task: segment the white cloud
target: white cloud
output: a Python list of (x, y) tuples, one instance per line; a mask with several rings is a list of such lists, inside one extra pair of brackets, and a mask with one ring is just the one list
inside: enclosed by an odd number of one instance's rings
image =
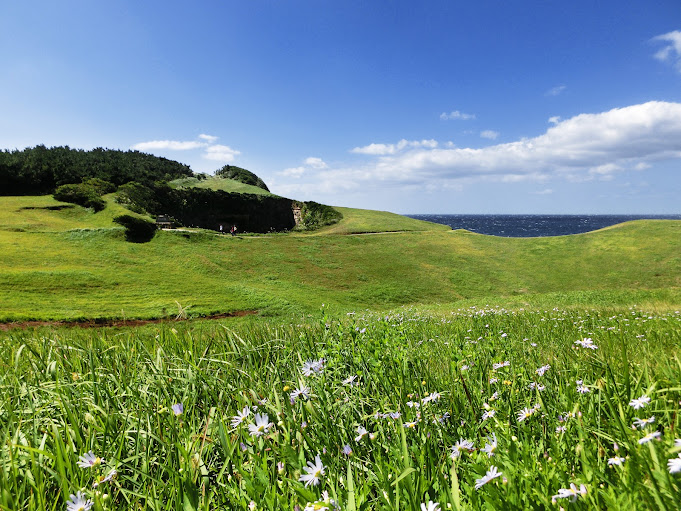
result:
[(533, 193), (536, 195), (548, 195), (553, 194), (553, 189), (549, 189), (544, 189)]
[(447, 113), (443, 112), (440, 116), (440, 119), (445, 120), (456, 120), (454, 119), (463, 120), (470, 120), (476, 118), (475, 114), (469, 114), (463, 113), (457, 110)]
[(321, 158), (315, 157), (309, 157), (303, 162), (307, 165), (315, 169), (323, 169), (328, 167), (328, 166)]
[(545, 94), (547, 96), (557, 96), (561, 94), (567, 87), (568, 86), (563, 85), (559, 85), (548, 90)]
[(649, 102), (599, 113), (583, 114), (556, 122), (539, 136), (480, 148), (441, 148), (433, 141), (411, 145), (405, 141), (395, 144), (372, 144), (351, 150), (369, 157), (363, 164), (341, 168), (323, 169), (297, 187), (324, 193), (336, 190), (368, 189), (372, 186), (384, 188), (389, 185), (422, 188), (435, 184), (443, 187), (450, 183), (468, 183), (481, 180), (508, 182), (528, 181), (539, 182), (560, 178), (575, 182), (597, 179), (608, 180), (625, 169), (640, 168), (656, 160), (681, 159), (681, 103)]
[(200, 134), (198, 137), (199, 139), (207, 141), (208, 143), (212, 143), (218, 140), (219, 137), (205, 134)]
[(183, 141), (161, 140), (153, 140), (155, 141), (143, 142), (133, 145), (132, 148), (141, 151), (164, 150), (191, 150), (206, 146), (206, 143), (195, 141)]
[(481, 132), (480, 133), (480, 137), (492, 140), (494, 140), (499, 137), (499, 132), (498, 132), (491, 130), (485, 130)]
[(236, 155), (242, 154), (240, 152), (229, 147), (230, 146), (216, 144), (206, 147), (203, 158), (210, 160), (222, 162), (230, 162), (234, 160)]
[(305, 173), (306, 169), (305, 167), (301, 166), (300, 167), (288, 168), (283, 170), (280, 174), (287, 177), (299, 178)]
[(653, 56), (658, 60), (664, 62), (669, 62), (677, 71), (681, 73), (681, 31), (678, 30), (657, 36), (652, 39), (653, 42), (661, 41), (667, 44)]
[(548, 119), (548, 122), (554, 124), (554, 125), (559, 123), (561, 119), (561, 117), (559, 116), (553, 116)]
[(651, 165), (645, 162), (638, 162), (634, 167), (635, 170), (639, 170), (640, 171), (645, 170), (651, 167)]
[(403, 139), (396, 144), (389, 144), (373, 143), (363, 147), (356, 147), (351, 150), (352, 153), (371, 155), (389, 155), (396, 154), (408, 148), (427, 148), (434, 149), (439, 143), (434, 140), (408, 141)]

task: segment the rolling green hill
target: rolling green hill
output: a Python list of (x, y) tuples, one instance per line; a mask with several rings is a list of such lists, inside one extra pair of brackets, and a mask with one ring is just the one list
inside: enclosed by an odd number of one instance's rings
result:
[[(338, 224), (314, 233), (230, 237), (204, 231), (162, 231), (146, 245), (124, 242), (123, 230), (110, 221), (120, 207), (110, 202), (106, 210), (95, 214), (77, 206), (61, 204), (48, 197), (1, 197), (0, 202), (0, 320), (135, 317), (149, 318), (177, 314), (179, 303), (190, 315), (257, 309), (261, 314), (304, 313), (316, 310), (324, 303), (342, 311), (369, 309), (382, 310), (407, 305), (455, 307), (477, 303), (555, 305), (632, 305), (668, 306), (681, 303), (681, 221), (636, 221), (592, 233), (552, 238), (500, 238), (469, 233), (390, 214), (342, 208), (344, 219)], [(379, 231), (383, 234), (349, 234)]]
[(239, 181), (231, 179), (213, 176), (209, 176), (203, 180), (195, 177), (182, 178), (174, 180), (169, 183), (172, 188), (187, 188), (191, 187), (198, 188), (204, 188), (214, 190), (219, 190), (227, 192), (246, 193), (271, 196), (277, 196), (260, 187), (243, 183)]

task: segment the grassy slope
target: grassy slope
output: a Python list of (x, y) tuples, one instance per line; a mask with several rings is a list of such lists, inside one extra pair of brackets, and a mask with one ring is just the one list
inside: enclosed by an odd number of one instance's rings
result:
[(245, 193), (275, 196), (275, 195), (261, 188), (239, 182), (235, 180), (211, 176), (202, 180), (192, 177), (171, 181), (170, 185), (175, 188), (187, 188), (191, 187), (198, 188), (205, 188), (213, 190), (220, 190), (228, 192)]
[(343, 221), (338, 223), (321, 229), (312, 234), (342, 234), (365, 233), (391, 232), (414, 231), (451, 231), (450, 227), (443, 225), (413, 219), (392, 213), (379, 211), (337, 207), (335, 208), (343, 214)]
[[(564, 237), (524, 239), (500, 238), (444, 229), (372, 235), (337, 236), (332, 233), (353, 231), (360, 225), (376, 227), (379, 213), (344, 209), (344, 221), (327, 229), (327, 236), (291, 235), (228, 237), (204, 233), (162, 232), (148, 244), (125, 243), (122, 231), (110, 222), (116, 206), (94, 215), (78, 207), (55, 211), (18, 208), (58, 204), (48, 198), (0, 198), (0, 320), (37, 318), (48, 319), (91, 317), (151, 317), (177, 312), (176, 301), (197, 314), (255, 308), (271, 313), (311, 311), (326, 303), (343, 310), (387, 308), (410, 304), (497, 303), (581, 304), (681, 303), (681, 221), (638, 221), (593, 233)], [(415, 220), (387, 214), (385, 224), (390, 231), (416, 227)], [(89, 227), (101, 229), (65, 231)]]

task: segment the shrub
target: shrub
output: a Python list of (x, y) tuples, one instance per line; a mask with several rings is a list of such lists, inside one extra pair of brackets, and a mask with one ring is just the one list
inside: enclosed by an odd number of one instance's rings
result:
[(301, 207), (301, 223), (298, 228), (306, 230), (311, 230), (319, 228), (323, 226), (334, 224), (341, 220), (343, 217), (342, 213), (330, 206), (317, 203), (312, 201), (308, 201), (303, 203)]
[(131, 242), (140, 243), (149, 242), (155, 235), (156, 231), (156, 227), (155, 223), (141, 218), (128, 215), (121, 215), (114, 218), (113, 221), (125, 227), (126, 240)]
[(96, 212), (103, 210), (106, 204), (99, 193), (94, 187), (84, 183), (78, 184), (68, 184), (58, 187), (53, 195), (56, 200), (77, 204), (88, 208), (92, 208)]
[(111, 193), (115, 192), (117, 188), (116, 185), (108, 181), (98, 178), (91, 178), (86, 180), (83, 180), (83, 184), (94, 188), (97, 193), (101, 196), (105, 194)]

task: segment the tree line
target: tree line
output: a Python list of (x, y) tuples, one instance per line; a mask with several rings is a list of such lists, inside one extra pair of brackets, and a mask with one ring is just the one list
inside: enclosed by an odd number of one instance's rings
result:
[(61, 146), (48, 148), (42, 144), (34, 147), (21, 150), (4, 150), (0, 152), (0, 195), (40, 195), (54, 193), (57, 188), (63, 185), (80, 183), (92, 179), (97, 179), (111, 183), (117, 187), (123, 184), (134, 181), (145, 184), (151, 184), (158, 181), (168, 181), (193, 175), (189, 166), (172, 160), (132, 150), (125, 151), (99, 148), (91, 150), (73, 149), (67, 146)]

